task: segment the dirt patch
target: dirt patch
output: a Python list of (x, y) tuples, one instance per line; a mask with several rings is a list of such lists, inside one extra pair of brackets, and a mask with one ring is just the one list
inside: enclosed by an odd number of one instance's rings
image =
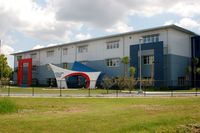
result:
[(177, 128), (176, 133), (200, 133), (200, 123), (194, 123), (196, 124), (192, 124), (182, 125)]

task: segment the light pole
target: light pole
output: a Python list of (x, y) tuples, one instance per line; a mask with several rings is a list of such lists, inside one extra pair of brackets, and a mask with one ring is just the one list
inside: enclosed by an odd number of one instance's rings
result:
[(141, 51), (142, 53), (141, 45), (143, 41), (143, 38), (140, 38), (139, 41), (139, 58), (140, 56), (139, 61), (139, 68), (140, 66), (139, 71), (140, 69), (139, 73), (140, 77), (139, 76), (140, 83), (140, 87), (139, 85), (140, 88), (138, 94), (142, 93), (142, 80), (141, 82), (142, 78), (142, 55)]

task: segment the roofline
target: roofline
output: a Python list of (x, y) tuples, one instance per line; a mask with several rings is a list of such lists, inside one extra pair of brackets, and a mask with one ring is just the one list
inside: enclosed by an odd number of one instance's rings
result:
[(62, 47), (62, 46), (75, 44), (89, 42), (89, 41), (93, 41), (103, 39), (114, 37), (124, 36), (125, 35), (134, 34), (138, 33), (151, 31), (163, 29), (171, 28), (184, 32), (188, 34), (195, 35), (199, 35), (197, 34), (196, 33), (181, 27), (173, 24), (171, 25), (161, 26), (152, 28), (144, 29), (136, 31), (133, 31), (122, 33), (111, 35), (104, 36), (100, 37), (97, 37), (89, 39), (78, 41), (71, 42), (67, 43), (60, 44), (53, 46), (47, 47), (36, 49), (29, 50), (15, 53), (13, 53), (10, 55), (22, 54), (24, 53), (37, 51), (47, 49), (58, 47)]

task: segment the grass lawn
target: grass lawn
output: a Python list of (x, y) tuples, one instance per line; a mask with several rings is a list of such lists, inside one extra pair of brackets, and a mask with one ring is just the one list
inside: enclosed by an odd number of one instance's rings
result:
[(0, 132), (5, 133), (16, 133), (20, 132), (33, 133), (47, 133), (51, 132), (76, 133), (117, 133), (160, 132), (175, 132), (178, 130), (183, 130), (189, 124), (200, 124), (200, 98), (196, 97), (187, 97), (185, 98), (115, 98), (67, 98), (9, 98), (13, 101), (18, 105), (20, 109), (18, 113), (6, 114), (0, 114)]

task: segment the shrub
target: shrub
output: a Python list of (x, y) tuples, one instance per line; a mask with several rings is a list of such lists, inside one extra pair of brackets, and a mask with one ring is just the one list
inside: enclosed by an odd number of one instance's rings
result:
[(0, 114), (13, 113), (18, 111), (18, 107), (17, 106), (14, 102), (9, 99), (5, 98), (4, 98), (0, 100)]

